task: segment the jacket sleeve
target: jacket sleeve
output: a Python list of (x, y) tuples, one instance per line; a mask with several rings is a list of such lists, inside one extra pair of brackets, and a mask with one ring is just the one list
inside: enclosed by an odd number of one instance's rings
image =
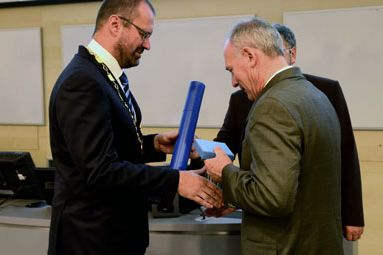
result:
[[(61, 148), (57, 148), (57, 153), (69, 153), (67, 165), (73, 164), (77, 171), (79, 171), (86, 184), (94, 189), (99, 190), (108, 189), (106, 190), (121, 189), (159, 195), (167, 197), (176, 193), (178, 185), (178, 181), (179, 175), (177, 171), (139, 164), (124, 160), (119, 159), (114, 144), (114, 135), (111, 122), (111, 107), (108, 99), (98, 81), (93, 77), (79, 73), (67, 79), (58, 92), (53, 105), (59, 127), (62, 134)], [(150, 138), (146, 141), (149, 142)]]
[(233, 153), (235, 155), (239, 153), (241, 142), (242, 129), (238, 130), (238, 126), (243, 127), (246, 119), (239, 120), (236, 117), (239, 113), (237, 108), (238, 106), (233, 93), (230, 98), (229, 105), (226, 113), (223, 124), (218, 133), (216, 138), (213, 140), (225, 143)]
[(247, 212), (272, 217), (278, 217), (291, 213), (294, 207), (297, 193), (298, 182), (298, 178), (300, 170), (301, 148), (301, 140), (299, 130), (294, 120), (287, 110), (274, 100), (267, 100), (257, 107), (257, 117), (249, 116), (249, 120), (244, 141), (244, 150), (248, 150), (241, 160), (251, 162), (248, 170), (241, 170), (230, 164), (224, 168), (222, 177), (223, 181), (224, 201), (243, 209)]
[(354, 136), (347, 104), (340, 85), (336, 81), (332, 102), (337, 114), (341, 127), (341, 151), (342, 165), (341, 169), (342, 203), (342, 226), (364, 226), (363, 204), (362, 197), (362, 190), (360, 168), (357, 149)]

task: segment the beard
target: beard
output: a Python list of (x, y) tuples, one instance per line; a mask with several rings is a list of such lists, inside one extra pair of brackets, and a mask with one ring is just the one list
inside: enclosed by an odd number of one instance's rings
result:
[(134, 49), (130, 48), (132, 47), (127, 47), (124, 43), (120, 41), (117, 45), (116, 48), (117, 46), (116, 52), (118, 53), (118, 57), (121, 68), (128, 68), (133, 67), (139, 65), (139, 61), (144, 50), (143, 46), (139, 46)]

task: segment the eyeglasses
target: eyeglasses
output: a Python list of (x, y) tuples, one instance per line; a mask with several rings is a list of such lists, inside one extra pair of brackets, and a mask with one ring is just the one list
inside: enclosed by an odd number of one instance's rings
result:
[(121, 16), (117, 16), (121, 19), (131, 25), (134, 26), (144, 41), (148, 39), (152, 34), (152, 32), (148, 32), (136, 25), (128, 19), (125, 18)]
[(289, 54), (291, 54), (292, 50), (294, 47), (290, 47), (292, 48), (284, 48), (285, 51), (288, 51)]

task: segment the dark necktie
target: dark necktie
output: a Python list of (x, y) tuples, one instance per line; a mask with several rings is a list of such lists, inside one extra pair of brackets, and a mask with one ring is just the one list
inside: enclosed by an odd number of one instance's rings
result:
[(124, 72), (123, 72), (119, 79), (120, 79), (125, 95), (126, 98), (128, 103), (128, 106), (135, 120), (135, 117), (136, 119), (135, 112), (132, 102), (132, 96), (130, 92), (128, 79)]

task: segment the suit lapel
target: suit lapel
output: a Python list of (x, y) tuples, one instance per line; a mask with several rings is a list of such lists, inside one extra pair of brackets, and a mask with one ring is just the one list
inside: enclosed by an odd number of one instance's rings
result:
[[(100, 64), (96, 61), (95, 57), (91, 54), (89, 52), (84, 46), (79, 46), (78, 55), (90, 61), (98, 68), (100, 72), (104, 77), (108, 84), (113, 87), (113, 88), (116, 93), (121, 95), (125, 103), (128, 103), (126, 98), (124, 92), (119, 84), (117, 82), (117, 88), (118, 92), (117, 92), (113, 82), (110, 80), (107, 73)], [(139, 126), (142, 118), (140, 109), (137, 102), (134, 97), (131, 93), (133, 106), (136, 113), (137, 120), (137, 127)], [(133, 117), (129, 114), (130, 118), (134, 121)], [(116, 77), (113, 78), (116, 80)]]

